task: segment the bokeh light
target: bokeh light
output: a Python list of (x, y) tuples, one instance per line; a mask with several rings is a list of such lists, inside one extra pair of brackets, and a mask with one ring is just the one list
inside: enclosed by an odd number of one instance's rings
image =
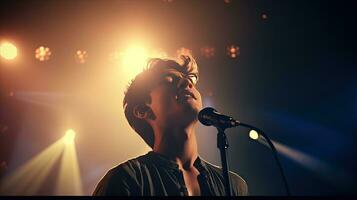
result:
[(35, 50), (35, 58), (41, 61), (44, 61), (49, 60), (52, 53), (48, 47), (41, 46), (39, 47)]
[(0, 53), (1, 57), (2, 57), (7, 60), (11, 60), (16, 58), (17, 54), (17, 49), (15, 45), (9, 42), (3, 42), (0, 46)]
[(229, 45), (231, 46), (227, 46), (226, 51), (226, 52), (229, 57), (234, 59), (237, 58), (240, 53), (240, 49), (239, 46), (235, 45)]
[(209, 46), (204, 46), (206, 47), (203, 47), (199, 50), (201, 50), (201, 55), (202, 55), (207, 58), (210, 58), (214, 56), (215, 54), (215, 50), (214, 48)]
[(81, 64), (85, 63), (88, 57), (88, 55), (86, 51), (82, 50), (77, 50), (75, 54), (75, 58), (76, 62)]
[(261, 19), (263, 20), (267, 20), (268, 19), (268, 15), (266, 13), (262, 13), (264, 14), (261, 14)]
[(249, 137), (254, 140), (257, 140), (259, 138), (259, 134), (254, 130), (251, 130), (249, 133)]

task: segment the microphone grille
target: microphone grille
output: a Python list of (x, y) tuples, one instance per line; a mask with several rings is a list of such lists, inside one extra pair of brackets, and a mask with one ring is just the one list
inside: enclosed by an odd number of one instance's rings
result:
[(214, 108), (210, 107), (207, 107), (203, 109), (198, 113), (198, 118), (199, 120), (203, 125), (210, 126), (212, 125), (212, 123), (209, 116), (215, 112), (217, 112)]

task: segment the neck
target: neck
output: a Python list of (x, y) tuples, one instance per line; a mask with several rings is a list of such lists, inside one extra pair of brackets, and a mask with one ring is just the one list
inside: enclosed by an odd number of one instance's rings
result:
[[(155, 142), (153, 150), (154, 152), (159, 153), (168, 157), (171, 159), (175, 160), (179, 167), (184, 169), (192, 167), (194, 162), (198, 156), (197, 143), (195, 132), (194, 125), (183, 128), (174, 128), (164, 129), (160, 132), (155, 132)], [(154, 131), (159, 131), (158, 129)]]

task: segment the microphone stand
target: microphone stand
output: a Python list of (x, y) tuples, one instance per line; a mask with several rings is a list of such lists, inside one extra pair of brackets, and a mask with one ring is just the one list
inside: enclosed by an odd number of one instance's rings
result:
[(227, 128), (222, 126), (223, 127), (216, 127), (218, 131), (217, 138), (217, 147), (220, 151), (221, 161), (223, 172), (224, 181), (226, 196), (231, 196), (231, 188), (229, 174), (229, 167), (227, 158), (227, 154), (226, 150), (229, 146), (228, 141), (226, 135), (224, 131)]
[(226, 128), (230, 128), (240, 126), (246, 127), (257, 131), (263, 136), (270, 146), (277, 163), (283, 179), (284, 185), (288, 196), (290, 196), (290, 192), (286, 178), (281, 164), (278, 158), (277, 152), (274, 145), (270, 140), (268, 136), (261, 130), (251, 125), (239, 122), (240, 121), (235, 120), (231, 117), (219, 114), (214, 108), (208, 107), (200, 111), (198, 115), (199, 120), (203, 125), (210, 126), (212, 125), (216, 127), (218, 131), (217, 138), (217, 147), (220, 151), (222, 167), (223, 173), (226, 196), (232, 196), (230, 181), (228, 165), (226, 150), (229, 146), (225, 132), (224, 132)]

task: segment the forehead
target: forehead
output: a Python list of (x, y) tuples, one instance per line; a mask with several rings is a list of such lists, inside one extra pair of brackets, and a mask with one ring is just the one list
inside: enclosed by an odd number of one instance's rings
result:
[(198, 71), (195, 69), (190, 69), (192, 70), (188, 71), (187, 68), (186, 68), (179, 66), (174, 66), (170, 67), (171, 66), (167, 67), (161, 68), (155, 72), (157, 73), (155, 74), (160, 75), (169, 73), (173, 73), (178, 74), (176, 73), (185, 74), (198, 74)]
[(178, 71), (177, 69), (171, 68), (167, 68), (162, 70), (161, 70), (160, 74), (183, 74), (181, 73), (185, 74), (187, 74), (182, 72), (183, 71)]

